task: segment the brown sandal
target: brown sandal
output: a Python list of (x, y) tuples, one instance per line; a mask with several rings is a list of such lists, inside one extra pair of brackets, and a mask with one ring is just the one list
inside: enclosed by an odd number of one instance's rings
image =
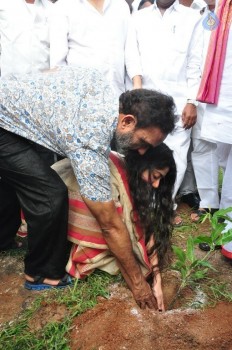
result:
[(203, 208), (199, 208), (198, 210), (193, 211), (190, 215), (191, 221), (194, 223), (198, 223), (204, 214), (205, 215), (207, 212), (207, 210)]

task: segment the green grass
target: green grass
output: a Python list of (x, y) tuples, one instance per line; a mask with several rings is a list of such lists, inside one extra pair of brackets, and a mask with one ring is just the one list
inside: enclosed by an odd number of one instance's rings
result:
[[(4, 328), (0, 333), (0, 349), (3, 350), (60, 350), (69, 350), (69, 333), (71, 329), (73, 318), (78, 315), (93, 307), (97, 304), (97, 299), (99, 296), (107, 298), (109, 296), (108, 285), (120, 279), (117, 277), (112, 277), (105, 273), (97, 272), (88, 277), (85, 281), (76, 280), (73, 287), (62, 290), (56, 290), (43, 293), (40, 297), (35, 300), (29, 309), (24, 311), (20, 316), (18, 320), (14, 321), (13, 324), (6, 324)], [(36, 331), (32, 331), (30, 327), (30, 321), (33, 317), (44, 304), (55, 304), (53, 303), (65, 305), (67, 309), (67, 314), (61, 322), (49, 322), (40, 330)]]

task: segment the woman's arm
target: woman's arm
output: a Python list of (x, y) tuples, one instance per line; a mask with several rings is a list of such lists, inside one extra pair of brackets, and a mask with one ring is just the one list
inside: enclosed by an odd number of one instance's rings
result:
[[(165, 311), (163, 294), (162, 287), (162, 280), (160, 271), (159, 266), (159, 264), (157, 252), (155, 252), (149, 256), (149, 258), (151, 266), (153, 282), (152, 283), (152, 290), (157, 302), (158, 309), (161, 313), (161, 311)], [(146, 247), (149, 253), (149, 249), (153, 246), (154, 242), (154, 240), (152, 236)]]

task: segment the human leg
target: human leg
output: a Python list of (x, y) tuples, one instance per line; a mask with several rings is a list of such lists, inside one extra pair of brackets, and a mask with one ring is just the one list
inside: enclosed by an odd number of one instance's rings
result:
[(183, 180), (179, 189), (178, 196), (180, 198), (181, 202), (188, 204), (190, 208), (197, 209), (199, 208), (199, 198), (197, 194), (197, 188), (195, 176), (191, 157), (192, 152), (193, 148), (192, 143), (192, 139), (190, 142), (190, 146), (188, 150), (187, 157), (187, 165)]
[(7, 183), (6, 184), (2, 178), (0, 181), (0, 251), (11, 249), (15, 244), (15, 237), (21, 221), (20, 218), (20, 207), (18, 199), (14, 190)]
[(3, 177), (5, 182), (14, 189), (17, 194), (21, 208), (22, 208), (28, 225), (28, 253), (25, 258), (25, 273), (30, 276), (38, 276), (56, 279), (63, 277), (67, 260), (67, 226), (68, 204), (67, 189), (60, 177), (41, 159), (27, 140), (1, 129), (0, 130), (0, 176)]
[(176, 163), (177, 171), (177, 176), (175, 184), (174, 189), (173, 197), (175, 197), (178, 191), (183, 180), (187, 165), (187, 155), (190, 143), (190, 130), (185, 130), (182, 126), (182, 122), (181, 118), (180, 118), (173, 133), (168, 135), (164, 142), (172, 151), (173, 149), (173, 155)]
[(200, 202), (200, 208), (219, 208), (218, 180), (218, 176), (219, 166), (217, 152), (217, 144), (200, 139), (193, 138), (193, 144), (192, 161), (196, 178), (198, 191), (201, 199)]
[[(187, 165), (187, 155), (190, 143), (190, 130), (185, 130), (182, 126), (182, 121), (180, 117), (173, 134), (168, 135), (164, 142), (168, 145), (171, 150), (173, 150), (173, 155), (175, 160), (177, 171), (177, 175), (173, 193), (173, 198), (175, 198), (181, 184), (183, 180)], [(174, 222), (174, 226), (179, 226), (182, 224), (182, 220), (179, 214), (175, 211)], [(174, 209), (178, 208), (176, 203)]]
[[(219, 155), (219, 159), (224, 160), (223, 165), (224, 163), (224, 175), (223, 177), (222, 188), (220, 204), (220, 209), (225, 209), (229, 207), (232, 207), (232, 183), (231, 179), (232, 167), (232, 145), (230, 144), (222, 144), (220, 143), (216, 146), (218, 146), (217, 150)], [(222, 254), (228, 258), (232, 259), (232, 242), (230, 242), (222, 246)], [(232, 222), (227, 221), (227, 225), (225, 231), (232, 229)], [(231, 212), (227, 214), (232, 220), (232, 212)]]

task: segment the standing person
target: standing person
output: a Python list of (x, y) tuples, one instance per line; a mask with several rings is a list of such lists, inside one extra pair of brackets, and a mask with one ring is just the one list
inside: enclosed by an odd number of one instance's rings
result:
[[(48, 0), (16, 0), (12, 1), (6, 0), (0, 0), (0, 38), (1, 54), (0, 58), (1, 76), (3, 77), (19, 75), (49, 69), (50, 65), (49, 58), (49, 17), (53, 4)], [(0, 193), (12, 204), (9, 206), (3, 203), (3, 207), (0, 207), (0, 216), (5, 217), (7, 222), (7, 217), (11, 218), (15, 217), (14, 212), (18, 210), (15, 199), (16, 195), (12, 189), (10, 190), (4, 182), (0, 181)], [(35, 144), (34, 146), (39, 155), (44, 158), (50, 166), (57, 160), (57, 155), (43, 147)], [(19, 235), (24, 237), (24, 225), (20, 225), (17, 220), (12, 222), (10, 227), (1, 226), (0, 230), (6, 230), (5, 234), (8, 235), (8, 229), (13, 234), (19, 230)], [(18, 247), (16, 243), (11, 241), (4, 247), (9, 248)]]
[[(1, 80), (0, 128), (0, 175), (8, 185), (14, 188), (28, 224), (28, 232), (29, 252), (25, 260), (26, 288), (32, 288), (39, 284), (41, 288), (48, 288), (51, 284), (56, 286), (64, 272), (66, 255), (67, 217), (67, 189), (56, 173), (40, 159), (36, 155), (27, 139), (38, 143), (69, 158), (80, 187), (80, 192), (85, 203), (99, 223), (108, 246), (117, 261), (121, 271), (138, 304), (143, 308), (147, 306), (154, 307), (155, 303), (151, 289), (145, 280), (133, 254), (128, 232), (117, 212), (111, 195), (108, 161), (110, 141), (114, 131), (116, 131), (116, 141), (122, 150), (133, 149), (143, 154), (151, 147), (157, 146), (173, 129), (175, 124), (174, 103), (172, 98), (154, 91), (139, 89), (124, 93), (120, 98), (118, 115), (118, 103), (109, 86), (98, 71), (74, 67), (63, 67), (55, 71), (44, 73), (35, 73), (30, 77), (20, 78), (20, 82), (16, 79)], [(0, 242), (3, 243), (0, 230)]]
[[(178, 1), (158, 0), (153, 5), (142, 11), (137, 11), (132, 18), (133, 22), (131, 28), (127, 48), (130, 52), (130, 41), (134, 42), (134, 34), (137, 40), (138, 50), (142, 66), (142, 84), (144, 88), (153, 88), (169, 94), (174, 97), (177, 108), (177, 112), (179, 119), (173, 134), (168, 135), (165, 142), (174, 152), (174, 156), (177, 166), (177, 178), (175, 186), (174, 195), (175, 196), (183, 179), (187, 164), (187, 153), (189, 148), (191, 128), (195, 123), (197, 118), (197, 105), (196, 96), (200, 80), (201, 74), (202, 53), (203, 49), (202, 28), (199, 24), (200, 20), (200, 15), (193, 10), (182, 5), (180, 5)], [(175, 224), (181, 223), (181, 217), (176, 217)]]
[(49, 55), (49, 15), (51, 10), (54, 5), (48, 0), (15, 0), (17, 1), (0, 0), (0, 18), (1, 64), (1, 76), (5, 76), (22, 74), (45, 70), (50, 68)]
[[(219, 163), (223, 159), (224, 171), (220, 204), (220, 208), (227, 208), (232, 206), (232, 184), (231, 180), (232, 162), (232, 81), (231, 76), (232, 54), (232, 7), (231, 2), (224, 0), (220, 0), (217, 5), (216, 15), (220, 24), (217, 27), (211, 34), (209, 46), (201, 84), (198, 95), (198, 100), (207, 103), (203, 120), (201, 133), (202, 137), (216, 143), (219, 157)], [(222, 253), (228, 258), (232, 259), (232, 243), (228, 243), (222, 247)], [(228, 221), (226, 230), (232, 228), (232, 223)], [(227, 214), (232, 218), (232, 213)]]
[[(51, 23), (50, 38), (51, 46), (50, 55), (51, 67), (66, 65), (76, 65), (91, 68), (97, 68), (102, 70), (118, 96), (125, 91), (125, 67), (127, 64), (127, 72), (132, 80), (134, 88), (141, 88), (140, 76), (142, 71), (134, 68), (127, 59), (125, 55), (125, 47), (130, 16), (130, 12), (125, 0), (60, 0), (55, 4)], [(136, 42), (134, 42), (134, 49), (136, 49)]]
[[(193, 126), (191, 136), (192, 142), (188, 154), (188, 164), (184, 179), (181, 185), (179, 192), (182, 202), (186, 202), (190, 207), (194, 209), (190, 216), (193, 222), (199, 222), (200, 217), (210, 208), (212, 210), (216, 210), (219, 206), (218, 181), (218, 158), (215, 144), (201, 138), (201, 129), (202, 121), (204, 116), (205, 104), (199, 103), (197, 107), (197, 112), (198, 116), (196, 124)], [(188, 6), (199, 12), (202, 16), (203, 37), (204, 41), (203, 60), (204, 62), (206, 56), (211, 32), (216, 28), (214, 19), (212, 25), (207, 24), (207, 20), (210, 16), (214, 17), (215, 0), (211, 0), (201, 1), (203, 0), (186, 1), (184, 0), (180, 2), (186, 6)], [(198, 205), (194, 205), (194, 200), (196, 188), (197, 188), (200, 199), (195, 203)]]
[[(217, 145), (214, 143), (202, 138), (201, 133), (202, 122), (203, 122), (206, 105), (202, 103), (199, 103), (198, 108), (198, 119), (192, 130), (192, 140), (193, 144), (192, 159), (193, 166), (197, 183), (197, 186), (200, 197), (200, 204), (199, 209), (192, 213), (191, 216), (192, 221), (197, 222), (209, 207), (212, 211), (219, 209), (219, 197), (218, 182), (219, 164), (217, 150)], [(202, 25), (204, 29), (204, 60), (205, 62), (211, 33), (217, 28), (216, 18), (214, 12), (215, 4), (215, 0), (205, 0), (206, 6), (201, 9), (202, 17)], [(213, 21), (210, 21), (211, 16)], [(212, 25), (209, 24), (212, 22)]]

